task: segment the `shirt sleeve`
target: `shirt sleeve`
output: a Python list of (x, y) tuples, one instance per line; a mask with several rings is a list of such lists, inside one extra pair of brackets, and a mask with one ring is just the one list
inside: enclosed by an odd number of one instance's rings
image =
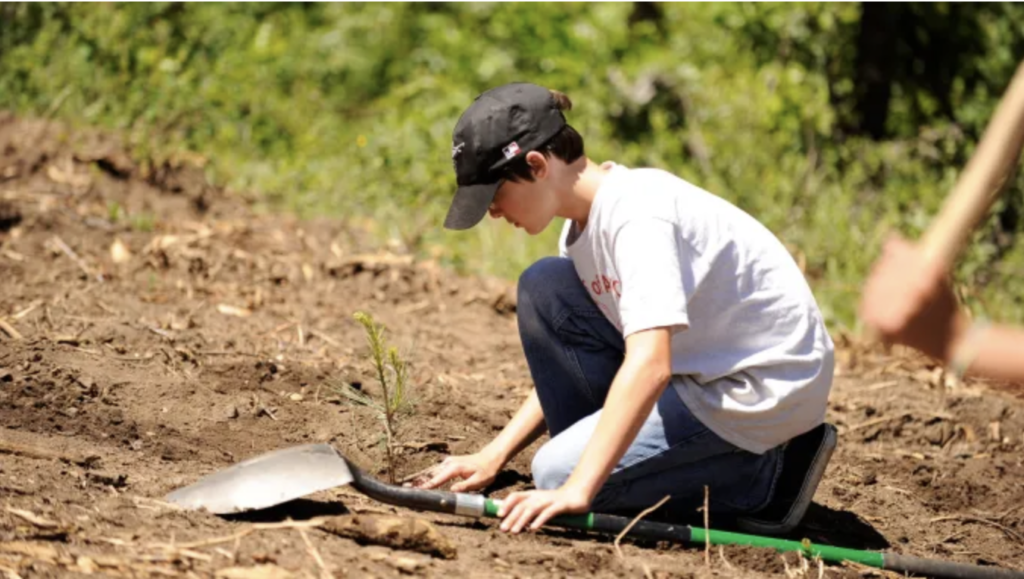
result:
[(693, 259), (692, 250), (679, 236), (675, 223), (652, 217), (630, 221), (622, 226), (615, 236), (612, 251), (615, 267), (620, 276), (621, 288), (619, 307), (624, 337), (648, 329), (668, 327), (673, 334), (689, 328), (688, 302), (689, 298), (688, 286), (692, 289), (692, 268), (683, 265)]

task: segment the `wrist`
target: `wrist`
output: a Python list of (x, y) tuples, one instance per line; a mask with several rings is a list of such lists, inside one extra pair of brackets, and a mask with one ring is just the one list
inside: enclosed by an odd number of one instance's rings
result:
[(975, 323), (963, 311), (957, 311), (950, 322), (948, 336), (943, 346), (938, 353), (939, 359), (947, 366), (953, 363), (954, 358), (960, 353), (964, 346), (966, 341), (972, 333), (971, 330)]
[(566, 481), (561, 488), (565, 491), (582, 499), (587, 505), (591, 504), (600, 490), (601, 484), (596, 484), (591, 481), (584, 480), (574, 472)]
[(986, 319), (980, 318), (965, 324), (955, 340), (951, 340), (951, 348), (946, 361), (948, 369), (960, 380), (973, 363), (982, 349), (984, 339), (990, 324)]
[(499, 470), (510, 461), (512, 457), (508, 449), (504, 448), (496, 444), (496, 441), (493, 441), (476, 453), (483, 458), (487, 463), (492, 465), (495, 469)]

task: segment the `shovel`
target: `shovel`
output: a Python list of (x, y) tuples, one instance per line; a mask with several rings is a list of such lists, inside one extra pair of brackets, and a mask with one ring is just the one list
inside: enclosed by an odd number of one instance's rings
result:
[[(165, 500), (188, 509), (204, 509), (215, 514), (227, 514), (267, 508), (317, 492), (349, 484), (367, 496), (384, 503), (416, 510), (438, 512), (478, 518), (485, 517), (496, 518), (501, 502), (480, 495), (408, 488), (385, 484), (369, 476), (361, 469), (348, 461), (331, 445), (320, 443), (282, 449), (252, 458), (210, 475), (193, 484), (170, 493)], [(797, 541), (640, 520), (635, 522), (625, 517), (595, 513), (580, 515), (558, 516), (549, 521), (548, 525), (617, 535), (628, 529), (627, 535), (634, 538), (682, 543), (725, 545), (745, 545), (772, 548), (780, 552), (798, 552), (809, 558), (819, 557), (823, 560), (838, 563), (849, 561), (896, 572), (955, 579), (1024, 579), (1024, 572), (919, 558), (891, 553), (859, 550), (813, 544), (809, 540)]]

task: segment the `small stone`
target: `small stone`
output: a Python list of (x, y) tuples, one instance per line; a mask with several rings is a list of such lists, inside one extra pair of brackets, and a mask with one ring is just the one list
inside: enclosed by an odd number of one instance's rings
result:
[(130, 260), (133, 255), (127, 245), (119, 238), (116, 237), (110, 248), (110, 254), (113, 262), (119, 264), (124, 263)]
[(407, 557), (397, 557), (388, 558), (386, 561), (400, 572), (408, 574), (412, 574), (419, 570), (419, 569), (425, 565), (420, 561)]
[(70, 418), (74, 418), (78, 413), (80, 411), (76, 408), (74, 407), (70, 407), (62, 411), (64, 415)]
[(288, 579), (294, 576), (291, 572), (281, 567), (271, 564), (262, 564), (250, 567), (231, 567), (218, 570), (214, 576), (218, 579)]
[(290, 401), (299, 402), (303, 400), (304, 398), (302, 394), (298, 393), (294, 393), (289, 396)]
[(98, 569), (97, 565), (91, 558), (84, 556), (79, 556), (76, 560), (76, 570), (83, 574), (88, 575), (95, 573)]
[(86, 475), (91, 482), (98, 484), (105, 485), (117, 488), (122, 488), (127, 486), (127, 482), (128, 476), (124, 474), (115, 474), (103, 472), (91, 471)]

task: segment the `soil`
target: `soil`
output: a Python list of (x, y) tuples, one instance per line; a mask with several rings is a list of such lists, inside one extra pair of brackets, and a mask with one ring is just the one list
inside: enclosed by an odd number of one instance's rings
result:
[[(161, 163), (136, 163), (113, 136), (0, 114), (0, 320), (0, 453), (0, 571), (8, 577), (139, 576), (296, 577), (353, 576), (619, 577), (853, 576), (886, 574), (856, 566), (823, 565), (750, 547), (712, 548), (706, 563), (704, 547), (623, 542), (621, 558), (609, 538), (557, 530), (509, 537), (492, 522), (408, 511), (373, 502), (348, 487), (325, 491), (254, 517), (227, 517), (177, 509), (161, 500), (168, 492), (257, 453), (308, 442), (328, 442), (382, 479), (387, 477), (384, 431), (375, 412), (340, 395), (343, 383), (377, 394), (365, 336), (352, 313), (365, 310), (388, 327), (386, 336), (407, 358), (414, 410), (401, 418), (396, 469), (404, 477), (453, 454), (474, 451), (497, 433), (532, 386), (516, 333), (514, 283), (493, 279), (460, 277), (428, 261), (416, 260), (394, 247), (382, 252), (336, 220), (305, 221), (258, 211), (246, 196), (207, 185), (200, 156), (185, 154)], [(808, 517), (791, 538), (1024, 570), (1024, 401), (1007, 387), (950, 381), (922, 359), (836, 336), (840, 365), (827, 417), (840, 430), (840, 442)], [(358, 541), (300, 523), (313, 517), (351, 514), (412, 518), (430, 523), (458, 553), (450, 559)], [(497, 497), (530, 486), (529, 461), (535, 446), (516, 459), (488, 492)]]

